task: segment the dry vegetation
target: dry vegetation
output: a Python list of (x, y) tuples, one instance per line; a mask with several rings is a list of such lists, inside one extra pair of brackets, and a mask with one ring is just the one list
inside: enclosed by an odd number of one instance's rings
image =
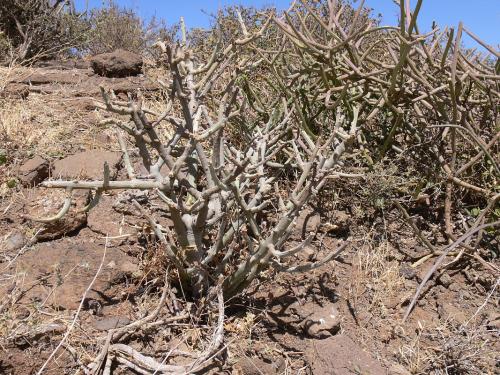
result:
[[(49, 311), (43, 300), (20, 318), (17, 303), (26, 287), (21, 271), (2, 274), (2, 283), (15, 285), (0, 306), (0, 346), (31, 347), (24, 342), (51, 332), (56, 337), (39, 368), (40, 374), (58, 360), (68, 364), (65, 370), (90, 374), (112, 373), (177, 374), (235, 371), (233, 360), (255, 355), (281, 363), (279, 373), (314, 373), (314, 366), (306, 361), (300, 342), (307, 337), (290, 322), (296, 316), (278, 315), (275, 300), (293, 296), (292, 306), (345, 300), (340, 332), (354, 335), (392, 374), (492, 374), (498, 372), (498, 307), (500, 199), (499, 174), (499, 51), (483, 42), (462, 24), (455, 28), (434, 26), (430, 32), (420, 34), (417, 20), (423, 1), (410, 10), (408, 1), (400, 1), (400, 25), (381, 26), (362, 5), (354, 9), (347, 1), (297, 1), (283, 15), (267, 10), (228, 8), (218, 15), (213, 29), (187, 31), (181, 21), (178, 34), (154, 23), (146, 27), (138, 17), (115, 6), (84, 16), (87, 39), (80, 52), (101, 52), (119, 47), (140, 48), (157, 66), (147, 74), (160, 80), (163, 91), (147, 98), (140, 91), (124, 100), (104, 88), (90, 123), (77, 111), (63, 110), (70, 100), (31, 95), (25, 100), (3, 99), (1, 93), (13, 75), (28, 74), (30, 68), (3, 68), (0, 72), (0, 192), (6, 212), (25, 191), (17, 187), (16, 166), (34, 154), (55, 158), (75, 150), (68, 142), (86, 149), (111, 149), (123, 152), (125, 172), (120, 180), (110, 180), (108, 165), (103, 166), (102, 179), (45, 181), (40, 186), (65, 190), (59, 195), (65, 202), (51, 218), (30, 218), (50, 225), (70, 214), (78, 190), (93, 192), (85, 209), (99, 212), (99, 201), (109, 196), (127, 200), (142, 250), (139, 267), (130, 279), (112, 289), (120, 298), (119, 307), (135, 318), (103, 334), (81, 328), (92, 318), (92, 307), (85, 304), (91, 283), (76, 311)], [(314, 208), (322, 220), (311, 232), (299, 226)], [(5, 252), (0, 267), (6, 270), (34, 244), (33, 240), (14, 257)], [(10, 37), (10, 50), (22, 59), (27, 47)], [(483, 52), (462, 48), (466, 34), (475, 41)], [(104, 258), (115, 239), (105, 239), (104, 254), (95, 277), (105, 267)], [(120, 40), (121, 21), (136, 39)], [(58, 275), (56, 288), (70, 275), (60, 275), (57, 267), (46, 272)], [(114, 143), (96, 142), (97, 132), (107, 135)], [(160, 41), (153, 46), (148, 27)], [(462, 309), (454, 308), (453, 299), (459, 299)], [(69, 6), (65, 18), (74, 14)], [(278, 316), (278, 327), (270, 324)]]

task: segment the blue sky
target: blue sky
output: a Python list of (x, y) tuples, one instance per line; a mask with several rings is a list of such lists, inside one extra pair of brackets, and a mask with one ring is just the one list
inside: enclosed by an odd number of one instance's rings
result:
[[(491, 45), (498, 47), (500, 43), (500, 0), (424, 0), (419, 17), (419, 26), (424, 30), (429, 30), (433, 19), (440, 25), (458, 26), (459, 21), (463, 21), (466, 27), (477, 35), (483, 40)], [(282, 9), (286, 9), (292, 0), (114, 0), (120, 5), (135, 9), (142, 17), (147, 19), (154, 15), (163, 18), (169, 23), (177, 22), (181, 16), (184, 16), (188, 27), (205, 27), (209, 25), (210, 19), (206, 13), (214, 13), (219, 8), (225, 5), (233, 4), (250, 5), (258, 7), (269, 5)], [(374, 9), (374, 14), (383, 13), (383, 24), (394, 24), (397, 19), (398, 9), (391, 0), (365, 0), (366, 5)], [(87, 2), (90, 7), (101, 6), (107, 0), (75, 0), (78, 9), (84, 9)], [(464, 39), (465, 45), (474, 45), (470, 40)], [(416, 0), (411, 0), (412, 7), (416, 4)], [(354, 3), (359, 4), (359, 0)]]

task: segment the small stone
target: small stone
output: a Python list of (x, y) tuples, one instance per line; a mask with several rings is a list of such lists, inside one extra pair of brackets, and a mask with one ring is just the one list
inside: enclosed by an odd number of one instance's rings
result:
[(465, 290), (462, 290), (461, 293), (461, 298), (465, 300), (470, 300), (472, 299), (472, 295), (470, 294), (471, 293)]
[(312, 337), (321, 337), (330, 336), (334, 334), (340, 330), (340, 315), (338, 311), (335, 306), (330, 305), (321, 309), (305, 319), (301, 324), (306, 334)]
[(400, 275), (404, 277), (406, 279), (410, 280), (416, 277), (416, 272), (414, 268), (406, 266), (404, 266), (400, 268)]
[(36, 156), (29, 160), (20, 167), (18, 174), (19, 179), (23, 186), (33, 186), (38, 184), (44, 180), (49, 176), (49, 162), (40, 156)]
[(417, 303), (419, 305), (417, 306), (424, 307), (428, 304), (426, 303), (428, 303), (426, 299), (419, 299)]
[(419, 194), (416, 199), (416, 203), (419, 205), (423, 205), (428, 206), (430, 205), (430, 196), (427, 194)]
[(487, 289), (491, 289), (494, 284), (495, 284), (496, 280), (497, 279), (493, 276), (488, 274), (479, 274), (477, 278), (477, 282), (482, 285)]
[(325, 223), (322, 227), (323, 231), (333, 234), (340, 235), (347, 235), (349, 232), (352, 219), (350, 214), (345, 211), (334, 211), (331, 218), (329, 223)]
[(487, 327), (489, 330), (500, 331), (500, 313), (495, 312), (489, 314), (487, 320)]
[(91, 314), (98, 316), (102, 316), (102, 314), (103, 304), (98, 300), (91, 298), (87, 298), (84, 302), (85, 309), (89, 310), (93, 313)]
[(131, 321), (130, 319), (124, 316), (116, 316), (112, 317), (109, 317), (100, 319), (93, 323), (94, 328), (95, 328), (100, 331), (106, 331), (111, 329), (120, 328), (130, 323)]
[(444, 287), (448, 288), (453, 282), (452, 278), (446, 273), (445, 273), (439, 277), (439, 281)]
[(449, 290), (452, 291), (457, 292), (461, 290), (459, 289), (461, 289), (459, 284), (457, 283), (453, 283), (449, 286)]
[(236, 374), (247, 375), (274, 374), (277, 373), (273, 365), (269, 364), (258, 358), (253, 358), (247, 357), (238, 361), (235, 366)]
[(15, 232), (8, 237), (6, 241), (5, 248), (8, 251), (14, 251), (20, 249), (25, 245), (26, 241), (26, 239), (23, 233), (19, 232)]

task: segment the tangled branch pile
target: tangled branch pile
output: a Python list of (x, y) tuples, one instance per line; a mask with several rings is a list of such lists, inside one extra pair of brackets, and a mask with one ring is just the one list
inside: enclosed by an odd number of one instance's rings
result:
[[(141, 95), (122, 102), (103, 88), (103, 108), (115, 116), (103, 121), (103, 126), (116, 126), (129, 177), (128, 181), (110, 181), (106, 165), (101, 181), (47, 181), (45, 187), (67, 189), (68, 197), (59, 215), (44, 221), (57, 221), (70, 209), (72, 192), (77, 189), (92, 189), (96, 194), (86, 209), (95, 208), (103, 192), (115, 189), (146, 190), (160, 198), (174, 225), (174, 230), (161, 226), (149, 212), (146, 204), (134, 202), (137, 209), (146, 218), (170, 263), (178, 272), (181, 284), (196, 297), (213, 296), (222, 290), (226, 298), (240, 293), (265, 270), (271, 269), (277, 272), (306, 272), (335, 259), (345, 244), (316, 263), (298, 264), (295, 256), (314, 240), (314, 234), (289, 249), (288, 242), (299, 214), (329, 180), (341, 181), (360, 177), (384, 159), (405, 156), (406, 168), (414, 168), (423, 154), (428, 163), (420, 178), (425, 182), (416, 188), (415, 196), (439, 184), (444, 184), (446, 190), (437, 192), (435, 200), (443, 200), (444, 232), (451, 244), (461, 231), (469, 234), (442, 251), (422, 237), (429, 250), (425, 257), (441, 255), (460, 245), (472, 256), (481, 243), (486, 226), (496, 226), (494, 210), (498, 201), (498, 101), (499, 53), (481, 41), (461, 24), (457, 30), (435, 27), (425, 35), (418, 32), (417, 17), (422, 4), (420, 0), (412, 13), (401, 0), (401, 23), (396, 27), (380, 26), (368, 17), (362, 3), (358, 10), (332, 0), (326, 2), (301, 1), (282, 16), (237, 13), (221, 19), (221, 25), (239, 26), (239, 36), (232, 38), (215, 27), (212, 35), (204, 41), (200, 39), (192, 46), (183, 27), (181, 40), (168, 44), (158, 43), (167, 69), (162, 84), (166, 91), (164, 112), (157, 113), (143, 106)], [(108, 352), (110, 359), (128, 355), (127, 360), (143, 373), (154, 372), (155, 361), (123, 347)], [(463, 209), (464, 202), (472, 202), (482, 208), (468, 228), (454, 221), (455, 213)], [(468, 34), (490, 53), (487, 58), (461, 48), (463, 34)], [(137, 174), (121, 132), (127, 133), (147, 173)], [(219, 328), (210, 349), (210, 356), (202, 355), (203, 361), (214, 355), (222, 343)], [(159, 367), (166, 373), (190, 372), (193, 368)]]

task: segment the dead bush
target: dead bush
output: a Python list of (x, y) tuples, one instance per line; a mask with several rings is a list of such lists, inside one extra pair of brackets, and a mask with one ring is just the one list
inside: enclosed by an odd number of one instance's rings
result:
[(400, 348), (397, 356), (398, 360), (408, 368), (411, 374), (453, 375), (470, 374), (491, 374), (495, 373), (497, 354), (487, 329), (484, 325), (475, 325), (468, 327), (463, 325), (459, 325), (452, 321), (447, 321), (434, 328), (420, 328), (408, 342)]

